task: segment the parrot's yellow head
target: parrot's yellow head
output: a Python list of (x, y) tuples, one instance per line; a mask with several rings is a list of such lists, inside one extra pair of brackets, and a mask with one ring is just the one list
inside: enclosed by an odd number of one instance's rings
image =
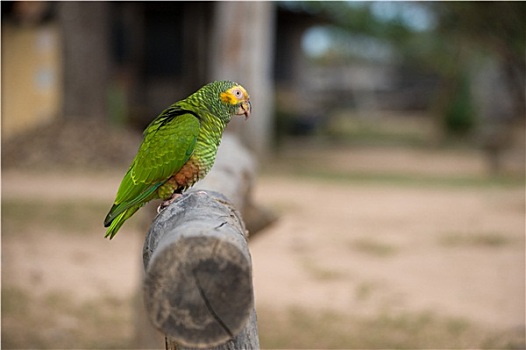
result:
[(245, 116), (245, 120), (250, 116), (251, 110), (251, 104), (249, 95), (245, 88), (238, 84), (234, 83), (235, 85), (224, 91), (220, 93), (220, 98), (222, 102), (234, 108), (234, 115), (241, 116)]

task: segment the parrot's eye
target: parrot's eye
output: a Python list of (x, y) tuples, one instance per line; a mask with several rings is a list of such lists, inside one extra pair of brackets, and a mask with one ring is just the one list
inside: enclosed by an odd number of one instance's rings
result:
[(237, 99), (241, 100), (243, 98), (243, 94), (241, 90), (237, 89), (235, 89), (234, 91), (233, 89), (233, 94)]

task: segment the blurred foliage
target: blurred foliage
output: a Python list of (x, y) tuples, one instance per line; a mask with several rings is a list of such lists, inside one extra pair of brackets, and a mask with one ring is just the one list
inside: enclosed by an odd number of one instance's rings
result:
[[(513, 99), (514, 117), (524, 117), (526, 64), (524, 58), (526, 47), (525, 31), (526, 3), (521, 2), (359, 2), (316, 1), (283, 2), (282, 5), (293, 11), (302, 11), (324, 18), (330, 23), (354, 36), (361, 36), (389, 45), (394, 53), (391, 58), (392, 63), (429, 71), (438, 75), (441, 81), (437, 99), (439, 103), (433, 107), (446, 133), (457, 134), (466, 134), (476, 126), (476, 114), (469, 86), (477, 57), (484, 56), (489, 57), (496, 61), (506, 77), (507, 86)], [(333, 49), (329, 54), (333, 59), (320, 58), (321, 63), (334, 62), (335, 53)]]
[[(435, 62), (445, 62), (445, 57), (450, 57), (454, 46), (468, 46), (483, 49), (496, 55), (512, 60), (524, 70), (524, 53), (526, 49), (525, 32), (526, 2), (489, 2), (484, 4), (473, 2), (435, 2), (417, 3), (399, 2), (395, 3), (371, 2), (353, 2), (353, 3), (333, 1), (299, 1), (281, 3), (289, 9), (303, 11), (324, 18), (349, 32), (387, 41), (394, 45), (398, 51), (404, 55), (404, 59), (417, 59), (428, 64)], [(380, 6), (390, 6), (390, 15), (382, 18), (378, 16)], [(427, 25), (415, 26), (414, 21), (425, 14)], [(440, 64), (435, 67), (439, 69), (444, 65)]]
[(488, 2), (483, 4), (468, 2), (434, 2), (427, 5), (434, 12), (438, 19), (438, 25), (437, 32), (445, 37), (457, 38), (465, 44), (477, 45), (491, 51), (495, 54), (507, 59), (513, 60), (516, 64), (521, 65), (524, 72), (524, 54), (526, 47), (525, 34), (526, 2)]
[(292, 10), (303, 11), (313, 15), (324, 17), (330, 22), (335, 24), (351, 32), (366, 35), (371, 37), (380, 38), (395, 42), (402, 42), (412, 36), (412, 31), (404, 24), (400, 18), (395, 18), (390, 21), (380, 20), (373, 12), (374, 3), (364, 2), (354, 2), (352, 5), (347, 2), (333, 1), (299, 1), (297, 2), (287, 2), (283, 5)]
[(466, 74), (461, 73), (453, 78), (453, 86), (446, 91), (451, 94), (448, 98), (448, 103), (444, 103), (443, 118), (445, 130), (446, 130), (455, 135), (464, 135), (474, 128), (476, 123), (475, 116), (475, 110), (473, 104), (469, 79)]

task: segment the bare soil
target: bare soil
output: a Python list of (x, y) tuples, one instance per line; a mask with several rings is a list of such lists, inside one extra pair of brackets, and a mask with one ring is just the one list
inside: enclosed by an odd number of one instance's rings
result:
[(269, 178), (259, 183), (256, 194), (260, 202), (267, 203), (282, 213), (281, 219), (274, 227), (251, 243), (254, 266), (256, 298), (259, 303), (280, 307), (294, 305), (368, 315), (379, 311), (432, 310), (440, 314), (465, 318), (495, 328), (524, 327), (524, 191), (514, 189), (440, 189), (381, 187), (318, 183), (288, 179)]
[[(463, 321), (486, 329), (519, 332), (519, 344), (524, 344), (525, 308), (525, 209), (524, 186), (517, 185), (431, 186), (329, 179), (268, 173), (258, 180), (254, 195), (256, 201), (276, 211), (281, 217), (272, 227), (254, 237), (250, 244), (253, 264), (257, 308), (286, 311), (295, 308), (320, 312), (332, 311), (345, 317), (368, 317), (381, 313), (426, 312)], [(44, 171), (36, 173), (27, 168), (3, 170), (2, 179), (2, 271), (3, 307), (2, 323), (4, 347), (67, 347), (74, 343), (80, 347), (106, 348), (111, 344), (83, 338), (93, 333), (93, 338), (117, 337), (114, 347), (122, 347), (134, 334), (134, 312), (128, 310), (121, 320), (90, 334), (89, 326), (96, 330), (110, 316), (103, 314), (96, 316), (92, 324), (86, 324), (86, 308), (80, 313), (64, 312), (60, 317), (33, 324), (13, 307), (22, 295), (33, 312), (49, 300), (49, 295), (59, 295), (57, 305), (67, 302), (71, 311), (79, 306), (110, 300), (110, 304), (131, 303), (140, 285), (142, 269), (141, 252), (146, 213), (132, 219), (112, 241), (103, 239), (102, 221), (111, 203), (123, 171), (87, 172)], [(350, 167), (347, 157), (352, 157), (355, 166), (366, 171), (381, 171), (381, 163), (395, 171), (419, 172), (421, 155), (412, 151), (380, 152), (376, 150), (356, 150), (355, 154), (331, 152), (330, 161), (344, 171)], [(484, 169), (477, 159), (470, 156), (434, 154), (425, 158), (426, 164), (439, 169), (441, 176), (480, 174)], [(36, 334), (32, 340), (23, 335), (28, 327)], [(68, 337), (76, 337), (76, 342), (68, 342)]]

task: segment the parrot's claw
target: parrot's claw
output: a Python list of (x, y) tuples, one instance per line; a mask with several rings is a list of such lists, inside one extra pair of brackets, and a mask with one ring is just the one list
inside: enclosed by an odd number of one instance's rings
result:
[(164, 201), (158, 206), (157, 211), (158, 214), (162, 211), (167, 207), (177, 200), (178, 198), (182, 196), (182, 195), (178, 193), (174, 193), (168, 200)]

